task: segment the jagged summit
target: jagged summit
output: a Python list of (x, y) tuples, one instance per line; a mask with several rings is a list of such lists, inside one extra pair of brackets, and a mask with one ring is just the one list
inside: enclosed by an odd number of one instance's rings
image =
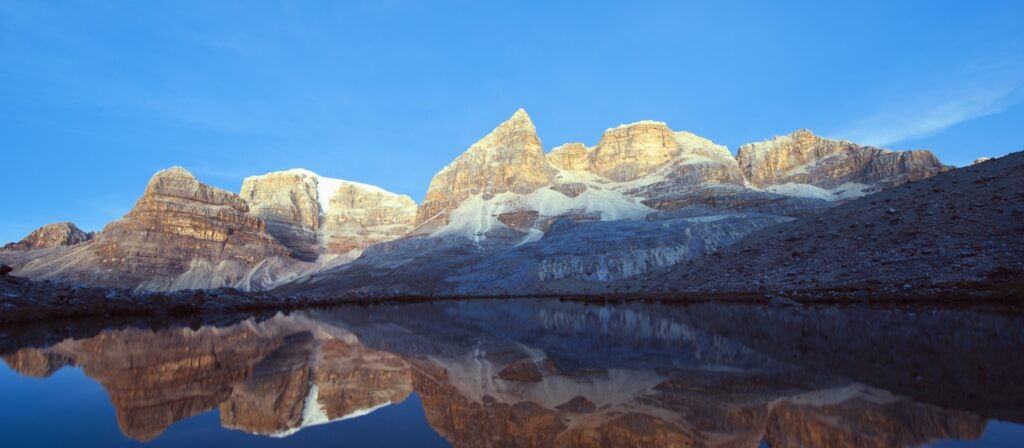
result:
[(424, 200), (417, 212), (416, 225), (420, 226), (432, 222), (431, 228), (447, 225), (448, 214), (464, 200), (474, 195), (481, 194), (488, 197), (506, 192), (528, 193), (551, 183), (556, 170), (547, 163), (541, 142), (534, 125), (524, 110), (520, 109), (508, 119), (483, 138), (472, 145), (461, 155), (435, 175), (430, 184)]

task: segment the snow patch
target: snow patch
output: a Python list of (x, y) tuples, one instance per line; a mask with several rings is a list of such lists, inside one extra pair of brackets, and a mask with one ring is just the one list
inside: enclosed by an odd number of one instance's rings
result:
[(306, 428), (364, 416), (389, 405), (393, 403), (389, 401), (368, 408), (357, 410), (351, 413), (335, 419), (330, 419), (325, 409), (318, 399), (318, 388), (316, 384), (311, 384), (310, 389), (304, 402), (301, 424), (295, 428), (291, 428), (272, 434), (271, 437), (278, 438), (283, 438), (294, 434)]
[[(577, 196), (571, 198), (549, 188), (540, 188), (529, 194), (520, 194), (509, 192), (499, 194), (489, 199), (484, 199), (480, 193), (464, 201), (449, 215), (449, 224), (434, 233), (435, 236), (448, 235), (461, 235), (470, 236), (480, 240), (492, 228), (503, 226), (497, 219), (498, 215), (509, 212), (522, 211), (537, 211), (540, 217), (550, 217), (570, 213), (598, 213), (601, 220), (641, 219), (654, 210), (620, 193), (608, 190), (589, 188)], [(540, 238), (535, 233), (533, 238)]]
[[(330, 205), (330, 198), (343, 186), (353, 186), (368, 192), (381, 194), (391, 197), (398, 197), (402, 195), (384, 189), (378, 186), (352, 181), (322, 176), (310, 170), (302, 168), (293, 168), (281, 172), (288, 173), (314, 178), (317, 183), (317, 188), (318, 202), (320, 206), (322, 214), (326, 213)], [(260, 175), (258, 176), (251, 176), (245, 179), (257, 179), (267, 175)]]
[(826, 189), (809, 184), (789, 183), (766, 186), (761, 190), (787, 196), (814, 198), (832, 201), (850, 199), (864, 196), (870, 187), (864, 184), (853, 182), (849, 182), (830, 189)]
[(634, 122), (625, 124), (621, 124), (613, 128), (607, 128), (605, 132), (608, 132), (622, 129), (638, 125), (658, 125), (667, 127), (667, 124), (665, 122), (650, 120), (642, 120)]

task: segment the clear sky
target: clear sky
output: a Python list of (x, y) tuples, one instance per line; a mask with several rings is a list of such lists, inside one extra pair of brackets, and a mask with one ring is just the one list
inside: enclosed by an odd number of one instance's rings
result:
[(947, 164), (964, 165), (976, 158), (1024, 149), (1024, 1), (739, 2), (397, 1), (123, 1), (57, 2), (0, 0), (0, 241), (18, 240), (38, 225), (67, 219), (94, 231), (128, 211), (154, 171), (173, 165), (185, 166), (205, 182), (237, 192), (244, 176), (301, 166), (328, 176), (375, 184), (421, 201), (432, 175), (521, 106), (531, 113), (546, 150), (567, 141), (595, 144), (605, 128), (643, 119), (666, 121), (673, 129), (690, 131), (731, 147), (808, 127), (818, 134), (899, 149), (930, 148)]

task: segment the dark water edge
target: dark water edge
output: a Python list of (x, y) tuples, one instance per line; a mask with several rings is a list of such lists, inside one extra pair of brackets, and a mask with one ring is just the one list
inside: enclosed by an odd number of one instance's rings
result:
[[(436, 301), (400, 304), (393, 303), (212, 316), (196, 315), (50, 321), (0, 328), (0, 350), (8, 367), (0, 370), (0, 427), (18, 447), (41, 432), (40, 422), (57, 429), (41, 439), (54, 441), (89, 440), (104, 446), (132, 445), (144, 439), (152, 446), (179, 446), (183, 444), (318, 446), (349, 433), (368, 435), (356, 446), (479, 446), (495, 439), (511, 446), (539, 445), (588, 446), (600, 441), (618, 446), (706, 445), (726, 440), (737, 446), (818, 446), (1020, 446), (1024, 414), (1024, 318), (1016, 305), (999, 302), (967, 306), (830, 304), (804, 305), (706, 302), (677, 305), (631, 301), (595, 303), (535, 299)], [(369, 414), (315, 426), (304, 426), (309, 413), (331, 420), (368, 408)], [(285, 439), (266, 436), (303, 427)], [(81, 415), (61, 410), (70, 406), (83, 408)], [(308, 412), (308, 403), (318, 403), (321, 412)], [(401, 434), (419, 434), (412, 439), (393, 439)]]
[(961, 282), (912, 288), (868, 284), (829, 288), (785, 291), (649, 292), (641, 291), (627, 292), (611, 291), (583, 293), (516, 294), (473, 296), (378, 296), (358, 294), (323, 296), (282, 295), (273, 291), (245, 292), (230, 288), (168, 292), (142, 292), (34, 281), (9, 275), (0, 276), (0, 327), (39, 322), (90, 319), (117, 321), (177, 321), (204, 322), (244, 315), (336, 306), (427, 302), (457, 300), (507, 300), (540, 298), (599, 304), (633, 302), (683, 305), (710, 302), (767, 304), (779, 301), (793, 301), (803, 304), (835, 304), (842, 305), (863, 304), (887, 306), (918, 305), (951, 307), (974, 306), (1024, 307), (1024, 283), (1014, 277)]

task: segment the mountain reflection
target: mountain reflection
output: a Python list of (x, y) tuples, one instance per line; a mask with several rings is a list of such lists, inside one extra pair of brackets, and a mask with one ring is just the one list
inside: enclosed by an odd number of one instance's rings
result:
[(774, 308), (749, 305), (703, 305), (684, 307), (645, 305), (593, 306), (552, 301), (472, 301), (306, 311), (219, 327), (108, 330), (86, 339), (68, 339), (45, 348), (24, 348), (3, 356), (10, 368), (26, 376), (47, 377), (65, 365), (78, 366), (109, 393), (123, 435), (141, 441), (154, 439), (177, 421), (217, 408), (223, 428), (284, 438), (308, 426), (362, 416), (418, 393), (429, 425), (455, 446), (757, 446), (764, 440), (771, 446), (912, 446), (940, 439), (976, 439), (991, 418), (1021, 422), (1022, 393), (1015, 381), (1023, 375), (1020, 319), (978, 311), (804, 307)]

